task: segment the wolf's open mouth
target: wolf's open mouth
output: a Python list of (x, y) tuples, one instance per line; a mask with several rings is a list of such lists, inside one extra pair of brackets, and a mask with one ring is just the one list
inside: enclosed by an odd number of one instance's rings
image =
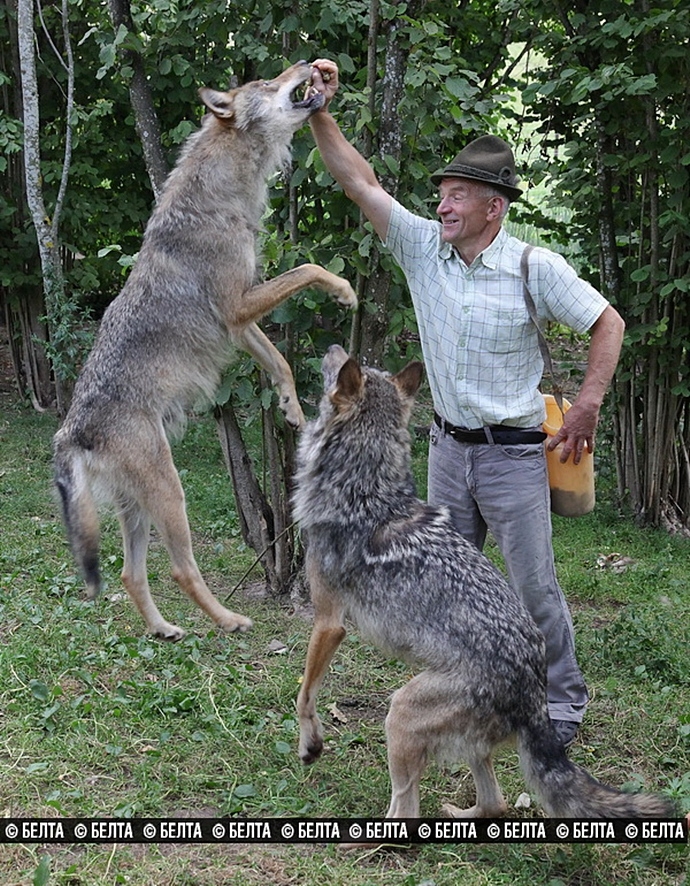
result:
[[(292, 99), (293, 107), (300, 108), (312, 108), (316, 110), (322, 106), (324, 102), (324, 97), (316, 88), (313, 84), (311, 77), (307, 82), (303, 95), (300, 96), (298, 89), (294, 91)], [(326, 74), (322, 74), (324, 80), (330, 79), (330, 75)]]

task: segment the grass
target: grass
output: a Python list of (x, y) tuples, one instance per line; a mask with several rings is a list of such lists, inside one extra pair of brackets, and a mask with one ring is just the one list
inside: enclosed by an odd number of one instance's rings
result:
[[(255, 630), (243, 636), (223, 636), (179, 594), (169, 578), (166, 554), (154, 540), (150, 561), (151, 583), (167, 617), (190, 630), (185, 640), (172, 646), (147, 638), (117, 579), (122, 560), (116, 526), (110, 517), (103, 522), (104, 595), (95, 603), (83, 602), (50, 489), (50, 440), (56, 424), (52, 416), (35, 414), (4, 397), (0, 402), (2, 534), (0, 538), (0, 817), (378, 817), (387, 809), (388, 791), (383, 724), (389, 694), (408, 678), (408, 672), (351, 635), (336, 656), (319, 701), (327, 738), (323, 760), (307, 770), (297, 760), (294, 706), (310, 628), (305, 606), (264, 598), (258, 571), (235, 592), (230, 605), (255, 619)], [(690, 810), (690, 763), (688, 541), (636, 528), (601, 497), (597, 510), (585, 519), (555, 521), (556, 554), (562, 583), (571, 602), (580, 658), (594, 698), (572, 757), (606, 782), (669, 792)], [(457, 886), (610, 886), (677, 886), (688, 881), (687, 848), (668, 845), (432, 845), (404, 852), (344, 853), (332, 845), (74, 845), (0, 844), (0, 885), (55, 884), (62, 886), (203, 886), (260, 884), (314, 886)], [(197, 420), (175, 451), (185, 486), (198, 559), (210, 586), (223, 598), (254, 561), (239, 537), (231, 491), (210, 421)], [(444, 799), (470, 804), (473, 791), (464, 766), (452, 771), (431, 765), (423, 784), (423, 815), (434, 817)], [(525, 789), (513, 754), (506, 752), (496, 766), (509, 803)], [(599, 557), (618, 552), (632, 561), (622, 573), (597, 565)], [(418, 479), (423, 488), (424, 441), (416, 445)], [(426, 422), (429, 410), (422, 409), (414, 424)]]

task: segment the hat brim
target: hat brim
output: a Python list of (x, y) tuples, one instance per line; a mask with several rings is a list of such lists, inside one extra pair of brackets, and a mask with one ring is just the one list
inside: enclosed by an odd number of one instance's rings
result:
[(432, 183), (437, 186), (445, 179), (454, 178), (472, 180), (496, 189), (504, 193), (513, 201), (520, 199), (523, 195), (523, 190), (519, 188), (488, 180), (484, 177), (478, 176), (474, 176), (465, 173), (461, 174), (444, 169), (438, 171), (430, 176)]

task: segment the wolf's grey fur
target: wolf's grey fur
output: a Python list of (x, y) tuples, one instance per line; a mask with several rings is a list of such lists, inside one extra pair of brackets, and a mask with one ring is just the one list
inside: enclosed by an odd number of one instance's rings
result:
[(429, 758), (468, 761), (476, 783), (476, 805), (464, 811), (448, 804), (446, 814), (465, 817), (501, 815), (507, 808), (493, 771), (492, 754), (499, 744), (516, 739), (523, 773), (550, 815), (558, 817), (632, 817), (670, 814), (670, 804), (657, 796), (625, 794), (601, 784), (569, 760), (552, 727), (547, 709), (544, 642), (530, 615), (498, 570), (454, 529), (447, 511), (418, 501), (411, 472), (407, 421), (421, 377), (421, 364), (411, 364), (394, 378), (371, 368), (361, 369), (340, 347), (330, 349), (323, 362), (325, 392), (317, 419), (305, 427), (299, 446), (294, 511), (307, 540), (307, 568), (316, 617), (297, 705), (300, 725), (299, 753), (304, 763), (312, 763), (323, 750), (322, 728), (316, 710), (316, 695), (331, 658), (345, 634), (344, 619), (349, 614), (363, 635), (387, 652), (423, 670), (393, 696), (386, 724), (392, 795), (387, 815), (392, 818), (419, 817), (419, 780)]
[(343, 305), (356, 306), (356, 296), (348, 283), (316, 265), (304, 265), (265, 283), (257, 283), (256, 237), (266, 205), (268, 179), (288, 161), (292, 135), (323, 103), (323, 96), (308, 88), (303, 100), (293, 101), (292, 92), (310, 81), (312, 67), (304, 61), (289, 68), (273, 81), (254, 82), (227, 93), (203, 89), (200, 94), (209, 111), (200, 130), (189, 138), (147, 226), (139, 258), (122, 292), (106, 310), (95, 345), (76, 385), (71, 408), (54, 441), (55, 479), (71, 544), (92, 597), (99, 591), (97, 497), (115, 503), (124, 541), (123, 583), (153, 635), (177, 640), (184, 631), (163, 619), (151, 597), (147, 579), (146, 558), (151, 520), (157, 527), (171, 556), (174, 579), (217, 624), (227, 630), (249, 629), (251, 621), (221, 606), (205, 585), (193, 556), (182, 488), (172, 461), (167, 434), (183, 427), (185, 410), (197, 400), (214, 394), (234, 343), (250, 352), (271, 375), (279, 388), (281, 406), (289, 422), (299, 427), (304, 421), (289, 366), (254, 322), (297, 291), (310, 285), (332, 293)]

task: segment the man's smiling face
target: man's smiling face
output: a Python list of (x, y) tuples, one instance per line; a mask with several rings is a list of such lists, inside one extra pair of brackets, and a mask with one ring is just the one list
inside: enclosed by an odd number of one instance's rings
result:
[(442, 222), (442, 239), (457, 246), (465, 242), (470, 242), (481, 236), (491, 219), (491, 207), (494, 197), (489, 195), (485, 186), (466, 179), (456, 178), (442, 179), (439, 188), (440, 202), (436, 210)]

